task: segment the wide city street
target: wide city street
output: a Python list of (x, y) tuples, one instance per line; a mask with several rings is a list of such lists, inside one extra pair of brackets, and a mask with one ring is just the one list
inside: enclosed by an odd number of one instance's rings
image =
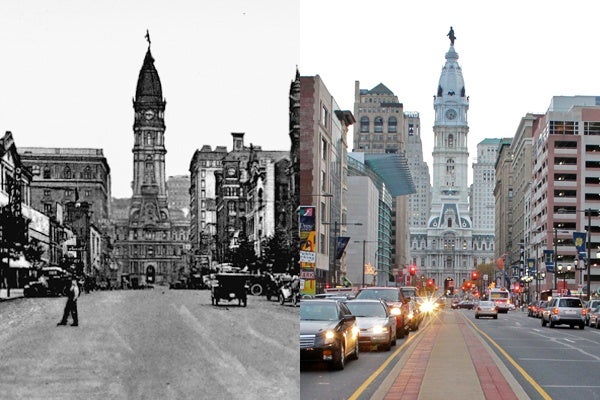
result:
[(94, 292), (82, 295), (78, 301), (79, 327), (56, 326), (62, 315), (66, 298), (23, 298), (0, 303), (0, 399), (295, 399), (299, 398), (298, 309), (290, 305), (283, 306), (264, 297), (248, 296), (247, 308), (238, 306), (237, 301), (211, 306), (210, 290), (171, 290), (157, 286), (153, 289)]
[[(358, 360), (349, 361), (342, 371), (330, 370), (327, 365), (314, 364), (301, 366), (301, 394), (303, 399), (339, 400), (346, 399), (383, 399), (386, 392), (383, 388), (399, 374), (407, 373), (406, 359), (425, 346), (435, 346), (443, 339), (436, 335), (433, 344), (420, 339), (427, 336), (430, 331), (449, 321), (455, 321), (467, 337), (466, 344), (473, 348), (486, 348), (494, 354), (495, 364), (500, 366), (499, 370), (511, 376), (509, 384), (521, 387), (519, 393), (525, 393), (524, 398), (533, 399), (552, 399), (571, 398), (600, 399), (600, 383), (597, 372), (600, 367), (600, 329), (586, 327), (582, 330), (568, 326), (542, 327), (540, 319), (528, 317), (526, 312), (518, 310), (499, 315), (497, 319), (483, 318), (475, 319), (474, 310), (453, 310), (448, 307), (425, 319), (419, 330), (402, 339), (389, 351), (362, 351)], [(440, 365), (431, 365), (432, 359), (428, 361), (426, 372), (415, 373), (424, 377), (420, 391), (421, 396), (430, 389), (427, 385), (437, 385), (436, 392), (446, 394), (447, 398), (455, 398), (460, 393), (465, 393), (466, 388), (459, 386), (465, 371), (453, 365), (453, 357), (460, 358), (465, 349), (459, 350), (460, 346), (451, 347), (444, 352), (449, 354)], [(477, 371), (480, 380), (490, 371)], [(441, 367), (447, 365), (448, 371), (439, 371)], [(504, 398), (501, 387), (500, 398)], [(482, 347), (480, 341), (486, 344)]]

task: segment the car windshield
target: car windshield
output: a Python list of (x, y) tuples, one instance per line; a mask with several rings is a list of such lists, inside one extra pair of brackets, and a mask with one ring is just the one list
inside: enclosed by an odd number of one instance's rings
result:
[(387, 314), (383, 305), (378, 303), (353, 302), (351, 301), (346, 303), (352, 314), (358, 317), (376, 317), (385, 318)]
[(317, 302), (313, 303), (308, 302), (304, 303), (301, 303), (300, 312), (300, 320), (338, 320), (338, 314), (336, 305), (334, 302), (326, 303)]
[(359, 299), (381, 299), (390, 301), (399, 302), (400, 298), (399, 291), (396, 289), (366, 289), (368, 290), (363, 290), (359, 292), (356, 298)]
[(579, 299), (561, 299), (559, 303), (559, 307), (582, 307), (581, 302)]
[(495, 304), (493, 302), (489, 301), (480, 301), (479, 304), (480, 307), (495, 307)]

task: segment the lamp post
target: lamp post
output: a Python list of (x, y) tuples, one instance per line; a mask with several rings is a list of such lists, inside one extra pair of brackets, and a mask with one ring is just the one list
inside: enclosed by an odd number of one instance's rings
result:
[(558, 266), (558, 273), (562, 275), (563, 279), (563, 290), (566, 289), (566, 275), (570, 272), (572, 267), (570, 264), (565, 266), (564, 268), (562, 264)]

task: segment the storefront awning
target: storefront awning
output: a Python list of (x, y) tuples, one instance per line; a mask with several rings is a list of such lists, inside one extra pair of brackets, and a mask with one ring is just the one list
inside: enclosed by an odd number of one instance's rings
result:
[[(32, 266), (30, 262), (26, 260), (22, 255), (19, 259), (15, 260), (11, 258), (9, 258), (9, 267), (11, 268), (15, 268), (30, 269)], [(6, 258), (2, 260), (5, 265), (6, 262)]]

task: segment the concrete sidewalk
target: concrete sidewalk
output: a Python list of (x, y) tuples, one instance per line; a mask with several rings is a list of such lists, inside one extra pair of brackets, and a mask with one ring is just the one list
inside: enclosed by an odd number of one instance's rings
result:
[(370, 400), (385, 400), (406, 399), (421, 400), (448, 399), (484, 399), (491, 400), (528, 399), (527, 394), (489, 346), (479, 337), (467, 323), (466, 318), (462, 313), (451, 310), (445, 310), (432, 317), (431, 326), (416, 338)]
[(3, 288), (1, 289), (0, 290), (0, 301), (3, 301), (16, 299), (24, 297), (23, 289), (21, 288), (11, 288), (10, 291), (10, 297), (8, 296), (7, 291), (7, 290)]

